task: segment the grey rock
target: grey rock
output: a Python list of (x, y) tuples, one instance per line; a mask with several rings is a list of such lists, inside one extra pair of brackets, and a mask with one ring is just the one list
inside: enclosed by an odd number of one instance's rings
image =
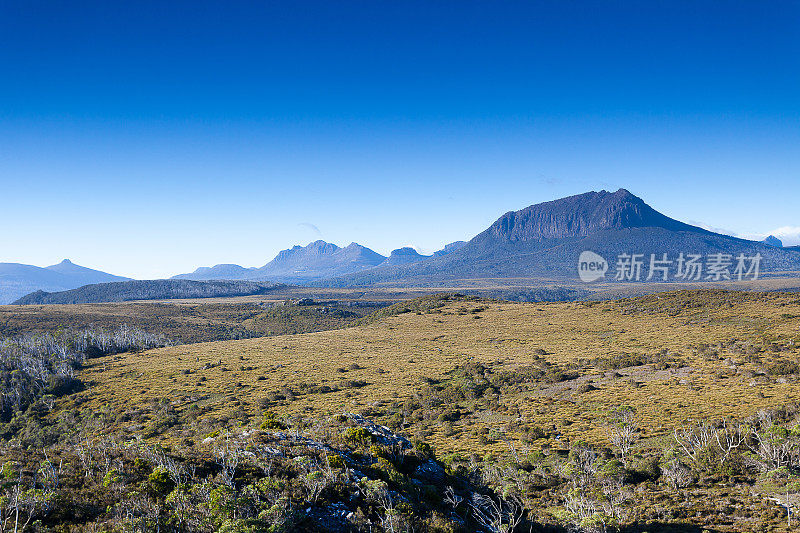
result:
[(446, 473), (443, 467), (442, 467), (432, 459), (430, 459), (418, 466), (414, 473), (414, 477), (419, 479), (426, 483), (436, 485), (443, 483), (446, 478)]

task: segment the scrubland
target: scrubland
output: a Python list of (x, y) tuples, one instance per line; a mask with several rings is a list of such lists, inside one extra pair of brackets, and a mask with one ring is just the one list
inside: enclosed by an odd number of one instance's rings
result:
[[(800, 295), (787, 293), (747, 293), (712, 290), (671, 292), (615, 301), (519, 304), (451, 294), (430, 296), (397, 304), (354, 319), (342, 328), (308, 333), (178, 345), (133, 352), (98, 354), (83, 361), (76, 373), (84, 386), (52, 399), (46, 407), (36, 403), (3, 422), (4, 452), (9, 458), (8, 477), (39, 491), (30, 458), (58, 457), (74, 463), (70, 482), (80, 498), (106, 502), (80, 518), (58, 520), (54, 505), (34, 514), (40, 528), (166, 528), (204, 531), (319, 530), (456, 531), (603, 530), (646, 531), (780, 531), (790, 527), (785, 506), (796, 506), (800, 467)], [(226, 503), (219, 508), (202, 507), (200, 493)], [(143, 503), (135, 509), (122, 505), (134, 497)]]

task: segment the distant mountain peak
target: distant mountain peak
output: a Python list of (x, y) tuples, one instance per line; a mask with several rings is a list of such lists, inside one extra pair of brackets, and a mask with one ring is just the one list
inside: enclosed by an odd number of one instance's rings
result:
[(781, 248), (783, 247), (783, 244), (781, 240), (774, 236), (772, 235), (767, 236), (762, 242), (767, 245), (774, 247)]
[(321, 240), (311, 242), (305, 246), (296, 245), (292, 248), (279, 252), (274, 259), (262, 267), (253, 271), (249, 277), (253, 279), (271, 279), (294, 282), (344, 274), (361, 270), (375, 266), (384, 261), (385, 257), (360, 244), (353, 242), (343, 248), (331, 243)]
[(68, 259), (64, 259), (60, 263), (46, 267), (45, 269), (66, 275), (83, 277), (88, 280), (98, 279), (98, 282), (105, 282), (129, 280), (131, 278), (116, 276), (76, 264)]
[(329, 243), (323, 240), (319, 239), (310, 243), (305, 247), (299, 245), (295, 245), (294, 248), (312, 248), (310, 249), (319, 248), (329, 248), (338, 249), (339, 247), (333, 243)]
[(282, 262), (289, 260), (292, 258), (302, 256), (321, 256), (331, 254), (340, 249), (337, 245), (321, 240), (316, 240), (305, 246), (296, 245), (291, 248), (280, 251), (273, 261)]

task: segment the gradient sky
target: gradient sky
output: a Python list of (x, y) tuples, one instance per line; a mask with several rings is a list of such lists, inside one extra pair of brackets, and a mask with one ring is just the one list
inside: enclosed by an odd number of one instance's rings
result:
[(67, 257), (79, 264), (137, 278), (163, 277), (222, 262), (260, 267), (281, 249), (320, 238), (343, 246), (354, 240), (383, 253), (407, 244), (429, 253), (450, 241), (471, 238), (507, 210), (590, 190), (626, 188), (668, 216), (748, 237), (778, 232), (790, 245), (800, 242), (800, 2), (687, 1), (527, 2), (301, 2), (50, 2), (0, 0), (0, 261), (48, 265)]

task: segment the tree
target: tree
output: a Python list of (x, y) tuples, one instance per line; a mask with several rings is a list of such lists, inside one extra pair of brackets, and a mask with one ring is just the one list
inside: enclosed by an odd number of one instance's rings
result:
[(639, 430), (638, 421), (633, 407), (627, 406), (620, 406), (611, 412), (608, 422), (608, 437), (611, 444), (619, 450), (621, 460), (625, 462), (629, 452), (639, 437)]

